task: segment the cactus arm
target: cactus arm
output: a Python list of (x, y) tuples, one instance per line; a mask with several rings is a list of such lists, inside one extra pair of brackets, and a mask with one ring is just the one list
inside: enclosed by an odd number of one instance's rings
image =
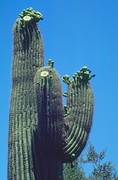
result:
[(75, 73), (75, 74), (71, 80), (71, 81), (68, 86), (67, 97), (67, 104), (66, 109), (67, 109), (69, 113), (65, 115), (65, 125), (63, 129), (63, 148), (64, 158), (64, 162), (70, 162), (77, 158), (78, 157), (85, 146), (91, 129), (92, 124), (93, 108), (94, 105), (93, 94), (89, 81), (90, 74), (86, 76), (86, 71), (89, 72), (88, 69), (84, 68), (80, 70), (82, 72), (80, 73)]

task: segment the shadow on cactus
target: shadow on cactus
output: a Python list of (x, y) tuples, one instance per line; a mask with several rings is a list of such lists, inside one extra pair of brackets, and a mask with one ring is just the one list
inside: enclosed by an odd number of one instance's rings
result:
[[(62, 79), (67, 85), (67, 92), (62, 93), (61, 80), (59, 75), (54, 66), (54, 62), (50, 59), (48, 62), (48, 66), (44, 66), (44, 51), (41, 33), (36, 23), (43, 18), (41, 13), (35, 11), (31, 8), (28, 8), (20, 13), (18, 19), (17, 19), (13, 29), (14, 37), (14, 46), (12, 70), (12, 86), (10, 110), (9, 123), (8, 167), (8, 180), (16, 179), (17, 180), (21, 179), (38, 180), (63, 180), (63, 176), (62, 171), (64, 162), (71, 162), (79, 156), (86, 144), (91, 129), (92, 123), (94, 100), (93, 93), (89, 81), (96, 75), (91, 75), (91, 71), (85, 66), (83, 67), (70, 78), (67, 74)], [(66, 97), (66, 105), (63, 105), (62, 96)]]

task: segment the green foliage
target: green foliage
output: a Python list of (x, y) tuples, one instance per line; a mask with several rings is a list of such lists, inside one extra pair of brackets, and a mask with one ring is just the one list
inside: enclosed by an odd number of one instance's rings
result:
[[(73, 166), (67, 163), (64, 167), (64, 180), (69, 180), (70, 177), (72, 177), (72, 180), (82, 180), (83, 177), (83, 180), (118, 180), (118, 175), (115, 168), (112, 163), (113, 162), (103, 162), (106, 154), (106, 149), (102, 151), (99, 153), (97, 153), (93, 145), (91, 144), (89, 144), (89, 148), (86, 154), (86, 158), (84, 159), (82, 155), (77, 160), (73, 162)], [(85, 171), (84, 169), (84, 165), (88, 164), (87, 163), (91, 164), (93, 168), (91, 173), (87, 176)]]
[(102, 163), (102, 161), (105, 157), (106, 153), (106, 149), (99, 153), (96, 152), (94, 146), (90, 144), (89, 147), (89, 149), (87, 153), (87, 157), (86, 160), (85, 160), (82, 162), (88, 163), (92, 163), (93, 165), (93, 170), (91, 174), (89, 175), (89, 179), (92, 180), (114, 180), (118, 178), (117, 174), (116, 176), (116, 171), (114, 166), (113, 166), (111, 162), (107, 162), (103, 163), (105, 162)]
[(86, 180), (85, 174), (82, 167), (78, 165), (78, 159), (74, 161), (72, 162), (74, 163), (66, 163), (64, 166), (64, 172), (63, 170), (64, 176), (64, 180)]

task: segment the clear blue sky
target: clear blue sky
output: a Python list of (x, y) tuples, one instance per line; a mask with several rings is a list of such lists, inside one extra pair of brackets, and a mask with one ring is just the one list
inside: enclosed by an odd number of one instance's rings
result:
[(32, 7), (43, 14), (44, 18), (39, 24), (44, 39), (45, 55), (45, 65), (50, 57), (55, 61), (55, 67), (60, 74), (61, 77), (66, 74), (71, 76), (84, 65), (86, 65), (97, 75), (91, 81), (95, 97), (95, 104), (93, 125), (89, 139), (95, 147), (98, 152), (108, 147), (105, 161), (112, 161), (118, 171), (118, 115), (117, 116), (118, 110), (118, 0), (50, 0), (46, 1), (42, 0), (26, 0), (28, 1), (20, 0), (21, 1), (11, 0), (10, 1), (0, 0), (0, 8), (1, 6), (0, 15), (1, 22), (0, 31), (0, 61), (1, 59), (0, 68), (0, 77), (1, 85), (0, 92), (1, 96), (0, 105), (0, 132), (0, 180), (7, 180), (7, 158), (8, 130), (9, 108), (11, 85), (11, 71), (13, 42), (12, 27), (19, 13), (24, 9), (28, 7)]

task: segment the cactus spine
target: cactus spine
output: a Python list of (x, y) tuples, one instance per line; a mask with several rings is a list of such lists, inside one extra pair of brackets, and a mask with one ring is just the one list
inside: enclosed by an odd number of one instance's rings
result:
[(66, 106), (63, 107), (62, 98), (62, 94), (60, 76), (54, 68), (54, 62), (49, 59), (48, 66), (44, 66), (43, 49), (43, 44), (40, 31), (36, 23), (42, 18), (42, 14), (33, 10), (32, 8), (29, 8), (20, 13), (19, 17), (16, 22), (13, 29), (14, 37), (14, 49), (12, 69), (12, 86), (9, 121), (9, 133), (8, 156), (8, 179), (11, 180), (52, 180), (63, 180), (62, 170), (64, 162), (71, 162), (79, 156), (86, 144), (92, 124), (93, 108), (93, 93), (89, 81), (94, 75), (90, 76), (91, 71), (85, 66), (71, 78), (67, 75), (63, 77), (63, 81), (68, 85), (67, 92), (63, 93), (67, 100)]

